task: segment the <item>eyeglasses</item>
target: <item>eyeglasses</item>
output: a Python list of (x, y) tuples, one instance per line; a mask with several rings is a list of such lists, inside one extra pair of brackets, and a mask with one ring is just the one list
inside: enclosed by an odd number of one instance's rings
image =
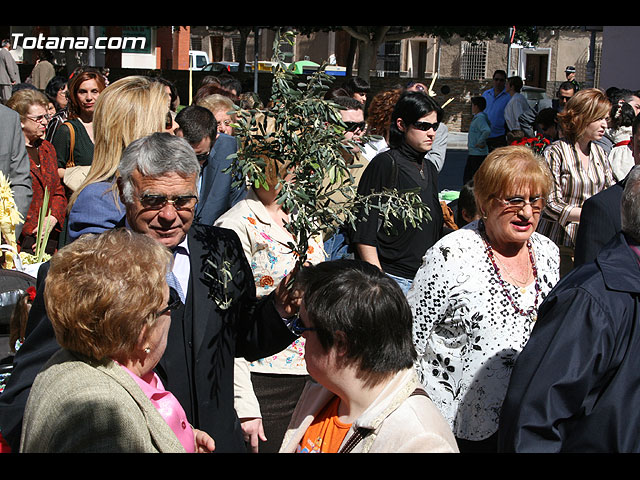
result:
[(439, 126), (439, 122), (432, 123), (426, 122), (414, 122), (413, 127), (419, 130), (424, 131), (428, 131), (429, 129), (433, 129), (435, 133)]
[(45, 120), (49, 121), (51, 117), (51, 115), (47, 114), (43, 114), (45, 115), (40, 115), (36, 117), (35, 118), (30, 116), (26, 115), (27, 118), (37, 123), (42, 123), (43, 120)]
[(226, 119), (221, 122), (218, 122), (218, 126), (217, 128), (218, 132), (223, 133), (225, 132), (223, 131), (226, 128), (224, 127), (228, 127), (232, 124), (231, 120), (227, 119)]
[(204, 152), (206, 153), (197, 154), (196, 157), (199, 163), (202, 164), (209, 159), (210, 152)]
[(534, 212), (540, 212), (544, 206), (545, 202), (545, 198), (541, 196), (531, 197), (528, 202), (522, 197), (515, 196), (507, 199), (499, 199), (504, 204), (506, 208), (510, 209), (514, 209), (518, 211), (522, 210), (526, 205), (530, 205)]
[(176, 291), (170, 288), (170, 293), (169, 297), (168, 306), (155, 314), (159, 317), (176, 309), (183, 304), (182, 303)]
[(316, 329), (317, 328), (308, 327), (304, 327), (300, 318), (297, 314), (289, 324), (289, 327), (292, 332), (296, 335), (300, 336), (301, 335), (306, 331), (315, 331)]
[(347, 128), (346, 128), (345, 132), (350, 132), (354, 133), (355, 132), (364, 130), (366, 127), (366, 122), (362, 121), (363, 122), (344, 122)]
[(146, 194), (139, 197), (140, 203), (144, 209), (160, 210), (168, 203), (172, 204), (176, 210), (186, 210), (194, 208), (198, 200), (197, 195), (184, 195), (172, 197), (169, 197), (165, 195), (160, 195)]

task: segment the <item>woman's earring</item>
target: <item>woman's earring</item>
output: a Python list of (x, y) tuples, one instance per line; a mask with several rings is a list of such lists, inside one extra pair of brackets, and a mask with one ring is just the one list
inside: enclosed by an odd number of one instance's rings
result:
[(145, 347), (144, 350), (145, 353), (148, 354), (150, 353), (151, 349), (150, 347)]

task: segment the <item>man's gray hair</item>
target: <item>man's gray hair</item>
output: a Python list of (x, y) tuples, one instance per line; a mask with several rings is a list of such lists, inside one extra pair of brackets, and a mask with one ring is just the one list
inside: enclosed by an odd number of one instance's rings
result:
[(125, 203), (133, 203), (133, 189), (132, 176), (137, 169), (143, 176), (158, 177), (168, 173), (177, 173), (181, 175), (188, 176), (200, 173), (200, 165), (193, 149), (185, 139), (165, 132), (159, 132), (133, 141), (123, 152), (118, 170), (122, 183), (122, 192)]
[(630, 171), (626, 182), (621, 201), (621, 223), (622, 231), (636, 241), (640, 243), (640, 167), (636, 166)]

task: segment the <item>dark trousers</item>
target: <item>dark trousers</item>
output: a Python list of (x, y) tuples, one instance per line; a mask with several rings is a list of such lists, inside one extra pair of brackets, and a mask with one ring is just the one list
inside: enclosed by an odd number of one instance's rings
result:
[(478, 441), (474, 441), (462, 439), (456, 437), (456, 439), (460, 453), (497, 453), (497, 448), (498, 432), (492, 435), (486, 439)]
[(251, 378), (252, 384), (261, 409), (264, 432), (267, 440), (259, 443), (259, 453), (277, 453), (280, 448), (294, 409), (306, 383), (311, 378), (307, 375), (290, 375), (255, 373), (251, 372)]
[(467, 159), (463, 174), (463, 184), (465, 184), (472, 180), (474, 175), (486, 157), (487, 156), (481, 155), (468, 155)]
[(497, 148), (502, 147), (507, 145), (506, 135), (500, 135), (502, 136), (492, 137), (487, 139), (486, 141), (489, 151), (490, 152)]

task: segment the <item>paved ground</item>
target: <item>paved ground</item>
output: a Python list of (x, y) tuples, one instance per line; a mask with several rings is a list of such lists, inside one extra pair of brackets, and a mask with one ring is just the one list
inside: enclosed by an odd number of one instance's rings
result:
[[(467, 154), (467, 140), (466, 133), (462, 133), (450, 132), (447, 153), (445, 160), (445, 164), (439, 176), (439, 182), (440, 190), (452, 190), (459, 191), (462, 184), (462, 174), (466, 160)], [(9, 344), (7, 335), (0, 334), (0, 360), (9, 354)]]

